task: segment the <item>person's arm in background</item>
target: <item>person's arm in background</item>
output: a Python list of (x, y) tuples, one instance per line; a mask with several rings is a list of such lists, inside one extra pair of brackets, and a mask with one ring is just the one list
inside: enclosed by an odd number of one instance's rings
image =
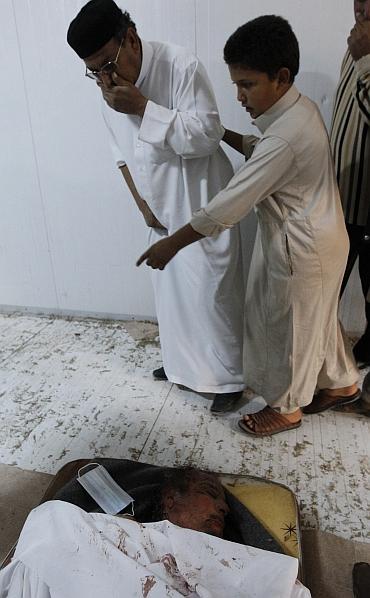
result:
[(235, 150), (244, 155), (248, 160), (252, 154), (256, 144), (258, 141), (258, 137), (251, 135), (243, 135), (234, 131), (228, 130), (230, 129), (226, 129), (222, 140), (223, 141)]
[(351, 31), (348, 40), (348, 48), (355, 63), (355, 67), (357, 72), (357, 87), (354, 93), (361, 115), (370, 126), (370, 20), (367, 20), (363, 17), (358, 16), (355, 25)]
[(232, 148), (242, 154), (244, 154), (243, 147), (243, 135), (234, 131), (228, 130), (230, 129), (225, 129), (225, 132), (223, 137), (222, 140)]
[(146, 201), (142, 199), (138, 192), (127, 165), (124, 165), (119, 167), (125, 181), (137, 206), (142, 214), (148, 227), (154, 228), (165, 229), (165, 228), (157, 219), (150, 209)]

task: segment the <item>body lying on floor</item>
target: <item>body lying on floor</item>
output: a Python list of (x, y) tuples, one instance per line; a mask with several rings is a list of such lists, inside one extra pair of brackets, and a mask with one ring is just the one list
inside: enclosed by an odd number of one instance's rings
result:
[(14, 557), (9, 565), (0, 572), (0, 598), (72, 598), (79, 596), (120, 598), (141, 596), (151, 598), (177, 597), (224, 598), (227, 594), (236, 598), (248, 597), (261, 598), (310, 598), (310, 592), (297, 581), (298, 559), (222, 539), (226, 517), (229, 509), (223, 488), (216, 475), (194, 470), (175, 471), (164, 480), (158, 503), (157, 516), (163, 520), (142, 524), (128, 517), (114, 516), (98, 513), (87, 513), (75, 505), (60, 501), (49, 501), (31, 512), (22, 531)]

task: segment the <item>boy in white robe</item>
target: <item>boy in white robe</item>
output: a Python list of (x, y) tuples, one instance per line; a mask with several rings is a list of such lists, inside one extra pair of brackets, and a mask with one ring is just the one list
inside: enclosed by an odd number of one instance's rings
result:
[(299, 68), (299, 49), (297, 40), (288, 22), (280, 17), (269, 15), (252, 20), (241, 27), (229, 38), (223, 51), (239, 100), (261, 132), (261, 138), (226, 132), (224, 140), (243, 151), (249, 160), (207, 207), (195, 213), (189, 224), (164, 241), (159, 242), (143, 254), (138, 262), (162, 269), (180, 249), (206, 236), (217, 235), (233, 226), (255, 208), (259, 223), (248, 283), (245, 308), (244, 370), (246, 383), (264, 398), (269, 405), (256, 414), (245, 416), (238, 424), (245, 433), (256, 436), (267, 436), (301, 426), (302, 412), (315, 413), (358, 400), (360, 392), (357, 386), (358, 372), (349, 346), (341, 330), (337, 314), (339, 292), (348, 254), (348, 241), (325, 127), (315, 104), (300, 94), (293, 83)]

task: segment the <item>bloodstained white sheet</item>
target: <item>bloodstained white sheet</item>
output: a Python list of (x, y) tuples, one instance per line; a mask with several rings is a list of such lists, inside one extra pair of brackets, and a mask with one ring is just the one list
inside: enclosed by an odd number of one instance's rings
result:
[(124, 518), (101, 514), (89, 514), (68, 503), (53, 501), (40, 506), (31, 512), (23, 528), (13, 561), (0, 573), (0, 598), (101, 598), (107, 596), (114, 598), (177, 598), (184, 596), (195, 598), (267, 598), (309, 598), (311, 593), (297, 581), (298, 561), (294, 558), (230, 542), (205, 534), (176, 526), (167, 521), (143, 524)]

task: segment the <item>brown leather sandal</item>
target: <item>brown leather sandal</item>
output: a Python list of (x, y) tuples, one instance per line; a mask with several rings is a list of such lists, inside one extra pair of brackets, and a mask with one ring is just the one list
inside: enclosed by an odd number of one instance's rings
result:
[[(249, 435), (257, 437), (262, 437), (269, 436), (301, 427), (301, 420), (295, 422), (291, 422), (282, 414), (267, 406), (259, 412), (253, 414), (249, 414), (239, 421), (238, 424), (242, 431)], [(248, 416), (248, 420), (244, 419)]]
[(345, 396), (341, 396), (339, 395), (335, 396), (327, 394), (325, 390), (320, 390), (313, 398), (312, 402), (308, 405), (302, 408), (303, 414), (313, 414), (323, 412), (330, 409), (343, 405), (349, 404), (355, 402), (360, 398), (361, 394), (361, 390), (357, 388), (357, 391), (351, 395)]

